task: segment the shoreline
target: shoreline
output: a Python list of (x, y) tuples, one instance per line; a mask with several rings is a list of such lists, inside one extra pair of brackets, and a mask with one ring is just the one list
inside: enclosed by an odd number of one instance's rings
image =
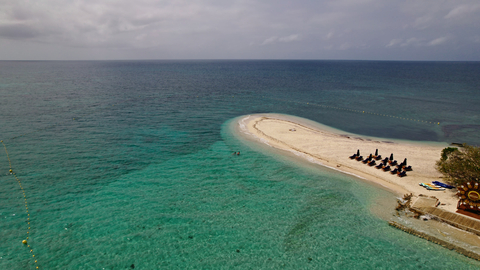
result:
[[(442, 149), (449, 146), (445, 143), (431, 143), (415, 142), (369, 137), (345, 132), (305, 119), (293, 116), (277, 114), (257, 114), (241, 117), (237, 124), (239, 130), (245, 138), (250, 139), (271, 147), (292, 153), (301, 159), (353, 176), (382, 187), (396, 194), (400, 197), (408, 193), (412, 193), (416, 199), (420, 195), (434, 196), (439, 199), (440, 203), (438, 207), (455, 213), (458, 200), (454, 190), (436, 191), (431, 191), (421, 187), (418, 183), (430, 183), (435, 180), (442, 181), (442, 176), (435, 168), (435, 162), (440, 159)], [(366, 158), (377, 149), (383, 158), (389, 157), (392, 152), (399, 164), (407, 157), (407, 165), (413, 166), (413, 171), (407, 171), (407, 177), (400, 177), (349, 158), (359, 149), (362, 156)]]
[[(421, 202), (424, 198), (435, 197), (439, 202), (438, 206), (429, 208), (441, 209), (455, 213), (458, 200), (456, 196), (456, 189), (441, 191), (432, 191), (421, 187), (418, 183), (430, 183), (436, 180), (442, 181), (441, 175), (435, 168), (435, 162), (440, 159), (442, 150), (449, 144), (430, 142), (424, 143), (380, 138), (368, 137), (341, 131), (306, 119), (293, 116), (277, 114), (256, 114), (238, 118), (235, 129), (238, 134), (245, 139), (267, 147), (271, 147), (285, 152), (286, 156), (296, 155), (295, 158), (335, 170), (341, 173), (347, 174), (388, 191), (400, 198), (409, 193), (413, 195), (412, 205), (417, 201)], [(427, 213), (423, 218), (418, 219), (413, 217), (412, 208), (407, 211), (395, 211), (394, 206), (388, 206), (382, 203), (380, 209), (371, 209), (378, 217), (388, 221), (390, 225), (402, 230), (453, 250), (461, 254), (476, 260), (480, 260), (480, 236), (443, 221)], [(400, 177), (349, 158), (359, 149), (364, 157), (378, 149), (383, 158), (389, 157), (392, 152), (399, 163), (408, 158), (407, 165), (413, 166), (413, 171), (408, 171), (406, 177)]]

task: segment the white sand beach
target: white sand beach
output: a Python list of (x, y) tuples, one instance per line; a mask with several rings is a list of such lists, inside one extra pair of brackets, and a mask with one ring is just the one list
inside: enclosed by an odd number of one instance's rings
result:
[[(435, 162), (440, 159), (441, 150), (449, 145), (445, 143), (424, 143), (366, 137), (337, 130), (297, 117), (275, 114), (256, 114), (240, 119), (238, 123), (241, 130), (249, 138), (269, 145), (275, 148), (295, 153), (302, 158), (348, 173), (378, 184), (396, 193), (400, 196), (407, 193), (411, 193), (415, 196), (422, 194), (436, 197), (441, 201), (439, 207), (455, 213), (458, 200), (455, 194), (455, 190), (431, 191), (419, 186), (419, 183), (430, 183), (435, 180), (442, 181), (441, 175), (435, 168)], [(377, 149), (382, 158), (389, 157), (392, 152), (399, 164), (407, 157), (407, 165), (412, 166), (413, 170), (406, 172), (407, 176), (401, 177), (355, 160), (348, 157), (357, 152), (357, 148), (365, 159)]]

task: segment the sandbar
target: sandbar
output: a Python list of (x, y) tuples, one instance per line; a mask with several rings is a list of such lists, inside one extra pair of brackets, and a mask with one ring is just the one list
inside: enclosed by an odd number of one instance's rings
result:
[[(411, 192), (416, 198), (420, 194), (437, 197), (441, 203), (438, 207), (452, 212), (456, 211), (458, 199), (455, 195), (455, 190), (433, 191), (424, 188), (418, 183), (430, 183), (434, 181), (442, 181), (442, 176), (435, 168), (435, 163), (440, 159), (442, 150), (449, 145), (445, 143), (404, 141), (400, 140), (376, 138), (359, 135), (341, 131), (302, 118), (279, 114), (256, 114), (240, 118), (238, 125), (241, 132), (248, 138), (281, 150), (290, 152), (308, 161), (320, 164), (377, 184), (401, 196)], [(407, 172), (407, 176), (401, 177), (349, 158), (359, 150), (361, 155), (366, 158), (377, 150), (383, 158), (388, 157), (393, 153), (395, 159), (400, 163), (407, 157), (407, 165), (412, 166), (413, 170)]]

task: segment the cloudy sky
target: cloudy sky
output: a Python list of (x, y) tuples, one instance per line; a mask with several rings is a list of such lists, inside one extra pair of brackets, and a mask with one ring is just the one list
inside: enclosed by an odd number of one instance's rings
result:
[(91, 60), (114, 59), (347, 59), (370, 60), (467, 60), (480, 61), (480, 0), (0, 0), (0, 60)]

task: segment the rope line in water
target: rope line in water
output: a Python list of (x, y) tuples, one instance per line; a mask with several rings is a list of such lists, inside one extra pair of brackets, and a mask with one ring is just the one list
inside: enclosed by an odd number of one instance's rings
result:
[(410, 118), (407, 118), (391, 115), (379, 113), (366, 111), (364, 110), (357, 110), (339, 107), (319, 104), (308, 102), (303, 102), (291, 100), (287, 100), (283, 99), (267, 97), (263, 96), (263, 98), (286, 102), (291, 102), (304, 105), (308, 105), (326, 108), (353, 112), (356, 113), (360, 113), (374, 115), (386, 117), (395, 118), (402, 120), (406, 120), (411, 121), (424, 123), (431, 124), (435, 124), (440, 125), (440, 122), (435, 122)]
[[(90, 106), (90, 111), (80, 116), (74, 117), (70, 120), (70, 118), (26, 133), (9, 138), (11, 140), (52, 128), (65, 123), (87, 117), (100, 111), (131, 101), (138, 100), (143, 100), (140, 98), (131, 98), (129, 99), (121, 100), (111, 104), (99, 103)], [(316, 106), (322, 108), (340, 110), (358, 113), (374, 115), (418, 122), (430, 124), (440, 124), (440, 122), (436, 122), (421, 120), (407, 118), (361, 110), (356, 110), (333, 106), (319, 104), (308, 102), (304, 102), (263, 96), (263, 98), (290, 103), (294, 103), (302, 105)], [(30, 215), (28, 209), (28, 205), (26, 193), (20, 180), (16, 175), (16, 174), (13, 170), (7, 147), (2, 139), (1, 142), (4, 147), (9, 164), (10, 172), (14, 177), (18, 184), (23, 194), (25, 203), (25, 209), (27, 216), (28, 227), (26, 240), (21, 241), (28, 247), (34, 259), (36, 269), (38, 269), (38, 263), (32, 247), (28, 243), (31, 228), (30, 223)], [(198, 98), (198, 95), (194, 95), (190, 98)], [(235, 98), (233, 94), (231, 98)], [(171, 98), (170, 96), (165, 99)], [(152, 99), (158, 99), (157, 97)]]
[(33, 249), (28, 242), (30, 234), (30, 228), (31, 230), (30, 223), (30, 215), (28, 209), (28, 204), (26, 194), (22, 184), (19, 178), (17, 177), (15, 172), (13, 171), (11, 161), (5, 143), (1, 140), (0, 140), (5, 150), (6, 155), (9, 163), (9, 171), (14, 177), (19, 185), (20, 188), (23, 194), (25, 205), (25, 209), (27, 216), (28, 229), (27, 230), (27, 235), (26, 239), (21, 242), (26, 245), (29, 249), (30, 253), (31, 253), (35, 263), (36, 269), (39, 269), (35, 255)]

